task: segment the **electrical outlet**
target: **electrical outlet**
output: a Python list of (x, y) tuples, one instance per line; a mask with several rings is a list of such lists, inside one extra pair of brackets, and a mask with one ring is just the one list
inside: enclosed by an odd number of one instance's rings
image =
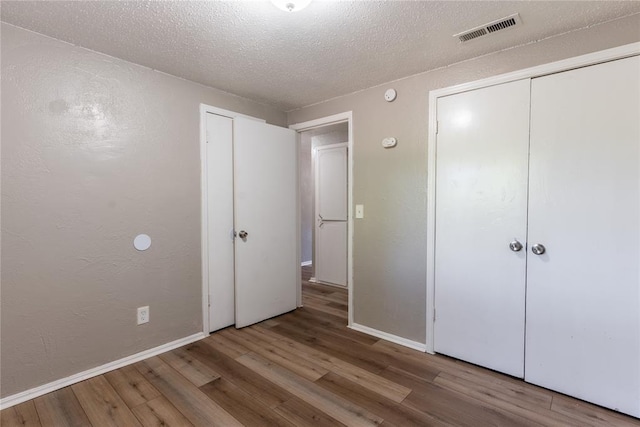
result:
[(145, 306), (143, 307), (139, 307), (137, 310), (137, 323), (138, 325), (142, 324), (150, 322), (149, 321), (149, 312), (150, 314), (149, 306)]

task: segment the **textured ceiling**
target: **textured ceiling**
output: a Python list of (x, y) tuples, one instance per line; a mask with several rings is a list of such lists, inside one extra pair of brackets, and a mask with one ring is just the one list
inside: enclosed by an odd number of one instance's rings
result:
[[(386, 82), (488, 53), (640, 12), (640, 2), (582, 1), (480, 1), (470, 2), (436, 1), (315, 1), (307, 9), (296, 13), (282, 12), (267, 1), (148, 1), (127, 2), (105, 1), (2, 1), (1, 16), (3, 21), (75, 44), (271, 105), (287, 111)], [(451, 35), (519, 11), (522, 19), (522, 26), (461, 44)]]

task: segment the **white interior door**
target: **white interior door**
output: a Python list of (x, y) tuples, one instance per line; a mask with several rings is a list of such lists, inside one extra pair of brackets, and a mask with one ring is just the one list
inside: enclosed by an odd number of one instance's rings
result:
[(300, 267), (297, 236), (298, 220), (298, 183), (298, 163), (296, 133), (292, 130), (241, 118), (235, 118), (233, 123), (234, 143), (235, 228), (238, 234), (235, 245), (235, 283), (236, 327), (243, 327), (292, 310), (296, 308), (297, 282)]
[(209, 328), (211, 332), (234, 324), (235, 320), (234, 271), (233, 210), (233, 119), (215, 114), (208, 113), (206, 118), (207, 140), (206, 152), (207, 160), (207, 225), (209, 300)]
[(546, 252), (540, 256), (529, 252), (528, 271), (526, 345), (526, 380), (533, 383), (640, 417), (640, 90), (640, 58), (634, 57), (534, 79), (532, 83), (529, 244), (544, 244)]
[[(525, 308), (527, 173), (529, 130), (529, 79), (444, 97), (437, 100), (438, 123), (436, 189), (435, 300), (436, 315), (434, 337), (435, 351), (519, 377), (523, 377), (524, 361), (524, 334)], [(518, 242), (524, 247), (518, 251), (510, 249), (510, 242)]]
[(347, 233), (348, 226), (347, 163), (347, 143), (317, 147), (315, 155), (315, 206), (316, 216), (315, 243), (315, 276), (317, 281), (345, 286), (347, 285)]

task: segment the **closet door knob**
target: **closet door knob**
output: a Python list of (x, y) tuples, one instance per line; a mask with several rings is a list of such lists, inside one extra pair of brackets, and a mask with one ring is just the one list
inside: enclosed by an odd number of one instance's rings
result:
[(249, 234), (245, 231), (243, 230), (239, 232), (238, 235), (241, 239), (246, 239), (248, 235)]
[(518, 252), (523, 249), (523, 245), (517, 240), (513, 240), (515, 241), (510, 242), (509, 247), (513, 252)]
[(537, 255), (541, 255), (545, 253), (546, 251), (546, 249), (544, 245), (540, 244), (534, 244), (531, 249), (534, 254)]

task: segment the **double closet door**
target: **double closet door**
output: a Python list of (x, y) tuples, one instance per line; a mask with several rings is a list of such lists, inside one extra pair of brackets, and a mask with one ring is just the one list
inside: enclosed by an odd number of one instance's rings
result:
[(209, 113), (207, 117), (206, 175), (207, 183), (207, 232), (206, 241), (208, 256), (207, 264), (209, 292), (209, 329), (213, 331), (232, 325), (243, 327), (292, 310), (296, 309), (299, 266), (297, 231), (298, 185), (296, 135), (294, 131), (246, 118), (232, 118)]
[(437, 105), (439, 128), (437, 138), (435, 282), (435, 351), (522, 378), (529, 382), (640, 417), (640, 58), (633, 57), (541, 77), (513, 82), (440, 98)]

